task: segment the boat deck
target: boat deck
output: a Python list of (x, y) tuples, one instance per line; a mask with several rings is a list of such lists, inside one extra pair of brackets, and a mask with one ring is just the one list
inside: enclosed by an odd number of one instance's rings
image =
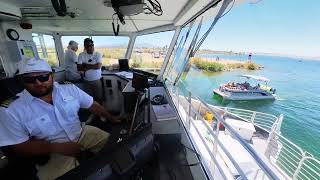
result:
[[(201, 154), (203, 163), (205, 163), (209, 168), (211, 175), (213, 175), (213, 179), (234, 179), (240, 175), (233, 163), (231, 162), (230, 158), (226, 155), (226, 151), (222, 149), (221, 145), (225, 148), (234, 160), (240, 167), (248, 179), (269, 179), (264, 173), (261, 169), (256, 162), (245, 148), (241, 145), (239, 141), (234, 138), (226, 131), (220, 130), (218, 134), (218, 140), (222, 143), (217, 146), (217, 151), (214, 150), (214, 138), (208, 130), (206, 126), (212, 126), (206, 121), (206, 125), (202, 122), (204, 121), (194, 119), (193, 112), (190, 117), (192, 123), (190, 127), (189, 133), (197, 150)], [(277, 176), (280, 179), (290, 179), (281, 174), (271, 163), (264, 155), (267, 147), (267, 136), (256, 127), (256, 131), (253, 135), (252, 139), (248, 142), (251, 146), (259, 155), (259, 156)], [(183, 105), (178, 107), (178, 111), (179, 111), (185, 124), (187, 123), (187, 114), (184, 105), (188, 104), (184, 101)], [(242, 121), (237, 119), (227, 116), (228, 120)], [(217, 162), (221, 169), (219, 170), (215, 164)], [(222, 170), (225, 177), (222, 176), (221, 170)], [(212, 154), (215, 158), (215, 160), (212, 158)]]
[[(216, 106), (208, 104), (195, 95), (190, 92), (182, 82), (179, 86), (170, 86), (173, 84), (168, 83), (168, 89), (183, 123), (195, 148), (200, 155), (203, 166), (210, 176), (210, 179), (235, 179), (239, 178), (250, 179), (319, 179), (320, 175), (320, 161), (315, 158), (309, 153), (305, 151), (280, 134), (280, 130), (283, 119), (283, 114), (278, 117), (270, 114), (242, 109)], [(208, 112), (214, 115), (215, 119), (218, 119), (225, 127), (226, 131), (220, 128), (216, 128), (215, 121), (211, 122), (206, 120), (209, 116), (206, 116)], [(238, 122), (229, 122), (230, 119)], [(185, 91), (189, 92), (187, 97)]]
[[(226, 131), (219, 131), (219, 135), (218, 138), (224, 147), (228, 150), (232, 157), (237, 163), (240, 167), (248, 179), (269, 179), (260, 168), (255, 161), (244, 147)], [(288, 179), (276, 169), (264, 155), (265, 151), (267, 147), (267, 139), (262, 135), (258, 133), (255, 133), (252, 139), (249, 143), (264, 161), (276, 174), (280, 179)], [(222, 168), (228, 179), (233, 179), (240, 175), (235, 167), (231, 161), (220, 146), (218, 146), (217, 151), (215, 155), (217, 160), (219, 164)], [(216, 173), (212, 172), (210, 173), (214, 174), (216, 179), (223, 179), (219, 171), (214, 165), (214, 163), (202, 142), (201, 141), (195, 129), (191, 127), (191, 134), (195, 139), (196, 144), (199, 148), (201, 153), (205, 158), (206, 163), (209, 164)], [(214, 148), (214, 138), (209, 135), (204, 124), (200, 121), (195, 121), (195, 126), (201, 133), (206, 140), (206, 144), (210, 147)]]
[[(255, 161), (245, 149), (240, 144), (240, 143), (229, 135), (224, 134), (226, 133), (221, 132), (219, 135), (219, 139), (223, 144), (230, 152), (230, 153), (233, 157), (239, 164), (241, 168), (247, 176), (248, 179), (268, 179), (268, 178), (259, 167), (256, 163)], [(275, 173), (280, 179), (287, 179), (276, 169), (272, 166), (268, 159), (264, 156), (263, 156), (267, 147), (267, 144), (266, 139), (264, 139), (260, 137), (253, 137), (251, 142), (250, 144), (254, 149), (260, 156), (264, 161)], [(219, 154), (221, 154), (224, 152), (220, 149), (218, 149)], [(224, 157), (223, 160), (228, 161), (228, 157)], [(234, 169), (233, 173), (237, 173), (236, 169)], [(228, 165), (232, 166), (231, 162)]]

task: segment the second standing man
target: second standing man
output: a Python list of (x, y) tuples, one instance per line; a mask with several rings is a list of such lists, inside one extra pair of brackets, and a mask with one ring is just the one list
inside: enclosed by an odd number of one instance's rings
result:
[(84, 41), (84, 48), (85, 48), (84, 52), (80, 53), (78, 59), (78, 66), (77, 64), (78, 71), (83, 71), (84, 73), (84, 79), (85, 81), (84, 86), (84, 90), (96, 100), (97, 102), (102, 103), (102, 85), (100, 80), (101, 78), (102, 56), (99, 52), (95, 52), (94, 49), (94, 43), (91, 38), (86, 38)]

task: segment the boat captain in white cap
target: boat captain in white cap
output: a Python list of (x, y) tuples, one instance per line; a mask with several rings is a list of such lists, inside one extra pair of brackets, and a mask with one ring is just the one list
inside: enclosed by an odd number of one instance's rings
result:
[(54, 82), (51, 68), (46, 61), (37, 59), (30, 59), (28, 60), (21, 60), (18, 64), (18, 75), (21, 79), (25, 89), (18, 94), (18, 98), (5, 108), (5, 118), (1, 118), (0, 129), (0, 147), (9, 146), (19, 155), (29, 157), (35, 157), (45, 155), (51, 156), (47, 163), (41, 166), (37, 164), (37, 175), (39, 179), (54, 179), (62, 175), (75, 167), (79, 164), (75, 157), (79, 152), (89, 150), (93, 153), (100, 151), (104, 146), (108, 139), (109, 133), (95, 127), (87, 125), (81, 126), (78, 115), (79, 108), (84, 108), (101, 117), (115, 123), (121, 120), (112, 116), (99, 104), (93, 100), (93, 98), (73, 84), (59, 84)]

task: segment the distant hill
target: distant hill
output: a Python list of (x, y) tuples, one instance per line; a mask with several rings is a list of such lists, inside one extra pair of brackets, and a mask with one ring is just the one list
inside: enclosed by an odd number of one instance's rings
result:
[(315, 57), (309, 56), (294, 55), (288, 54), (274, 53), (258, 52), (257, 52), (252, 53), (256, 55), (271, 56), (282, 57), (286, 57), (296, 59), (311, 60), (320, 60), (320, 56), (313, 56)]
[(196, 53), (201, 54), (216, 54), (231, 55), (241, 55), (248, 54), (250, 53), (241, 52), (225, 51), (221, 51), (206, 49), (201, 49)]
[[(126, 44), (116, 44), (114, 45), (95, 45), (95, 47), (100, 48), (127, 48), (128, 45)], [(154, 44), (144, 43), (138, 43), (133, 47), (138, 48), (163, 48), (163, 47), (152, 45)]]
[(270, 56), (285, 57), (297, 59), (312, 60), (320, 60), (320, 56), (313, 56), (315, 57), (307, 56), (303, 56), (287, 54), (275, 53), (265, 52), (237, 52), (229, 51), (215, 50), (205, 49), (201, 49), (196, 53), (201, 54), (215, 54), (232, 55), (249, 55), (251, 53), (254, 55)]
[(96, 48), (127, 48), (127, 45), (125, 44), (121, 44), (117, 45), (95, 45)]

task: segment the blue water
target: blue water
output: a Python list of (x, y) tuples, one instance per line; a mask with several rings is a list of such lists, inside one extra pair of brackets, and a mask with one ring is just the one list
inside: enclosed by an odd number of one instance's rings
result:
[[(207, 102), (211, 104), (240, 108), (269, 113), (278, 116), (283, 113), (284, 119), (281, 132), (284, 136), (299, 146), (303, 149), (320, 158), (320, 69), (320, 61), (315, 61), (289, 58), (285, 57), (257, 56), (253, 56), (252, 60), (256, 63), (264, 66), (264, 69), (252, 71), (244, 70), (235, 70), (230, 72), (214, 73), (189, 73), (184, 80), (190, 90)], [(223, 83), (231, 81), (239, 81), (239, 74), (252, 74), (265, 76), (271, 80), (270, 85), (276, 89), (277, 101), (258, 101), (254, 102), (250, 101), (236, 102), (225, 102), (213, 95), (212, 90)], [(246, 60), (248, 56), (229, 56), (219, 55), (220, 59)], [(216, 58), (211, 55), (211, 59), (215, 60)]]

